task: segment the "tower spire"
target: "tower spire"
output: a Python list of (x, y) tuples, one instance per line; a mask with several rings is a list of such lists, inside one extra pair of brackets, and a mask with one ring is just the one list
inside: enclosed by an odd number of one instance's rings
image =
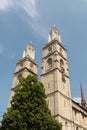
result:
[(35, 51), (34, 46), (31, 40), (28, 45), (26, 47), (23, 53), (23, 54), (22, 58), (27, 57), (25, 56), (32, 58), (34, 61), (35, 55)]
[(62, 43), (61, 42), (61, 36), (58, 30), (55, 25), (54, 25), (49, 32), (48, 37), (48, 42), (50, 42), (55, 39), (59, 41), (58, 42)]
[(82, 106), (85, 106), (86, 104), (86, 102), (84, 94), (82, 87), (82, 85), (80, 81), (80, 85), (81, 95), (81, 102)]

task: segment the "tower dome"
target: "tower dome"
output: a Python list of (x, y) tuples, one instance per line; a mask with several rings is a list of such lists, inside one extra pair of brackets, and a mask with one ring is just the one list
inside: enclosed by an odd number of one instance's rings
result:
[(35, 57), (35, 51), (34, 46), (31, 40), (30, 42), (26, 47), (23, 53), (23, 58), (27, 56), (27, 57), (31, 57), (33, 60)]
[(55, 24), (50, 31), (48, 35), (48, 42), (49, 42), (55, 39), (59, 41), (60, 43), (61, 41), (61, 36), (58, 30), (55, 26)]

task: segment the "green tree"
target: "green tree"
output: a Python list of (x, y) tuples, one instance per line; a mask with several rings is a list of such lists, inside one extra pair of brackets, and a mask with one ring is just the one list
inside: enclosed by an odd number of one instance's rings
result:
[(46, 98), (45, 91), (43, 84), (40, 82), (38, 82), (37, 76), (34, 75), (34, 76), (29, 75), (27, 78), (22, 78), (20, 81), (20, 86), (15, 88), (15, 95), (13, 97), (11, 102), (11, 106), (4, 115), (2, 120), (1, 123), (1, 130), (61, 130), (62, 127), (60, 123), (59, 123), (53, 118), (46, 102)]

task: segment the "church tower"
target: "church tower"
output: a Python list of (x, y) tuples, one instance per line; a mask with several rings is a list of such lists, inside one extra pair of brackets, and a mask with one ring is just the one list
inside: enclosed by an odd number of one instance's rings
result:
[(18, 63), (16, 65), (16, 69), (14, 75), (13, 83), (11, 91), (10, 99), (9, 102), (8, 106), (9, 108), (11, 104), (10, 103), (11, 99), (12, 101), (12, 97), (14, 94), (13, 89), (18, 86), (19, 86), (19, 79), (22, 77), (26, 78), (29, 74), (33, 75), (31, 74), (36, 74), (37, 76), (37, 71), (38, 67), (37, 62), (35, 60), (35, 50), (33, 45), (31, 41), (30, 42), (26, 47), (23, 53), (22, 59), (18, 61)]
[[(62, 122), (63, 126), (63, 127), (67, 125), (65, 124), (70, 121), (68, 120), (72, 120), (72, 107), (71, 100), (70, 83), (70, 79), (68, 66), (67, 51), (63, 44), (62, 44), (61, 40), (61, 36), (58, 30), (54, 25), (48, 35), (48, 43), (45, 44), (43, 48), (42, 65), (42, 69), (41, 80), (44, 85), (47, 96), (47, 102), (53, 116), (60, 122)], [(67, 129), (66, 128), (62, 128), (65, 129)], [(70, 123), (71, 125), (71, 122)]]

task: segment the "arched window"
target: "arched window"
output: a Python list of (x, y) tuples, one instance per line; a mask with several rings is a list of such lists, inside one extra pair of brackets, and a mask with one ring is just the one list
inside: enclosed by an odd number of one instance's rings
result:
[(78, 130), (78, 127), (76, 127), (76, 130)]
[(21, 72), (18, 76), (18, 80), (19, 80), (23, 77), (22, 76)]
[(62, 81), (65, 82), (66, 81), (65, 79), (64, 70), (65, 72), (64, 66), (64, 62), (61, 58), (60, 60), (60, 66), (62, 77)]
[(63, 51), (63, 50), (60, 46), (60, 53), (64, 52)]
[(64, 65), (64, 63), (62, 59), (60, 59), (60, 66), (63, 67)]
[(47, 61), (48, 69), (52, 68), (52, 59), (50, 57)]
[(64, 73), (64, 62), (61, 58), (60, 60), (60, 67), (62, 72)]

